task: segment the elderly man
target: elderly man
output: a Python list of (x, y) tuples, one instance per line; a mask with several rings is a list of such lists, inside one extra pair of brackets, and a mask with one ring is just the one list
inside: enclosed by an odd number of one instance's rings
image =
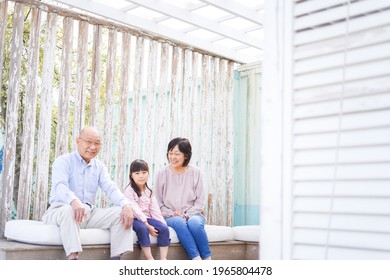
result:
[[(80, 228), (96, 228), (109, 229), (111, 234), (111, 259), (120, 259), (121, 255), (126, 252), (132, 250), (132, 232), (131, 228), (133, 221), (133, 213), (130, 204), (118, 187), (111, 179), (106, 167), (103, 163), (95, 158), (99, 152), (102, 144), (101, 137), (98, 131), (94, 128), (90, 127), (86, 127), (80, 131), (79, 135), (76, 139), (77, 149), (73, 152), (59, 156), (54, 162), (52, 168), (52, 184), (49, 201), (50, 206), (45, 213), (42, 218), (45, 223), (59, 226), (62, 240), (65, 252), (68, 259), (77, 259), (79, 254), (82, 250), (80, 239)], [(99, 208), (95, 207), (95, 197), (99, 187), (116, 206), (107, 208)]]

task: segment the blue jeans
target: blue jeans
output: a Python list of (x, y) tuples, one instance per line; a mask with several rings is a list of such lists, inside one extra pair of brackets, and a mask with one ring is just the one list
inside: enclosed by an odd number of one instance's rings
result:
[[(168, 226), (163, 223), (157, 220), (151, 218), (147, 218), (147, 222), (155, 228), (158, 232), (157, 241), (157, 245), (161, 247), (165, 247), (170, 245), (170, 238)], [(149, 234), (149, 230), (143, 222), (137, 219), (134, 219), (133, 225), (133, 229), (136, 233), (138, 240), (138, 244), (142, 247), (149, 247), (151, 246)]]
[(187, 253), (190, 259), (192, 259), (199, 256), (203, 259), (212, 255), (210, 249), (207, 235), (204, 226), (206, 221), (204, 217), (200, 215), (194, 215), (189, 218), (186, 222), (182, 217), (178, 216), (170, 217), (165, 219), (168, 225), (174, 229), (177, 235), (179, 240)]

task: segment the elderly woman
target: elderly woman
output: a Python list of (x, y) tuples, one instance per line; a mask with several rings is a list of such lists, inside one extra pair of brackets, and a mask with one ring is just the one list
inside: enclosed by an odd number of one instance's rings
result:
[(188, 139), (179, 137), (171, 140), (168, 145), (167, 153), (168, 165), (157, 172), (155, 180), (155, 194), (159, 204), (162, 213), (168, 225), (175, 230), (179, 240), (186, 251), (190, 259), (196, 260), (203, 259), (211, 259), (211, 253), (207, 235), (205, 231), (206, 218), (202, 213), (204, 209), (204, 189), (202, 175), (200, 169), (194, 166), (189, 164), (192, 154), (192, 150), (191, 145)]

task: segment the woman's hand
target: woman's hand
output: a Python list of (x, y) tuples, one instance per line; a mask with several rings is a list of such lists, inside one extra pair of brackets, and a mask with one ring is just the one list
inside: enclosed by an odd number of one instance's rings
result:
[(177, 210), (173, 212), (173, 216), (179, 216), (183, 218), (184, 220), (188, 220), (188, 217), (182, 212)]
[(173, 216), (183, 216), (183, 213), (180, 211), (177, 210), (173, 212)]

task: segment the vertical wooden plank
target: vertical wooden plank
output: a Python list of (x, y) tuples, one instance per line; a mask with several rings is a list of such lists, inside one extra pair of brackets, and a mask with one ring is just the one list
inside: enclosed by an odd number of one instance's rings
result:
[(184, 112), (183, 105), (184, 107), (185, 78), (185, 74), (186, 70), (185, 63), (186, 63), (185, 59), (187, 51), (186, 49), (181, 48), (180, 54), (180, 63), (178, 63), (177, 72), (178, 77), (177, 78), (177, 83), (176, 102), (177, 100), (175, 112), (176, 116), (174, 119), (176, 131), (176, 136), (180, 136), (185, 137), (184, 133), (183, 135), (184, 120), (183, 116)]
[(178, 110), (177, 91), (178, 85), (177, 78), (178, 72), (178, 68), (179, 52), (182, 50), (175, 46), (173, 47), (172, 62), (171, 82), (170, 107), (170, 117), (169, 121), (170, 125), (170, 138), (168, 141), (174, 137), (178, 136), (178, 128), (177, 124), (178, 114), (177, 115)]
[(190, 130), (189, 136), (192, 142), (193, 150), (195, 150), (192, 156), (192, 163), (198, 164), (201, 151), (199, 145), (199, 133), (203, 130), (199, 129), (200, 127), (198, 96), (198, 77), (199, 57), (198, 53), (192, 52), (192, 65), (190, 87), (190, 103), (189, 118), (189, 132)]
[[(80, 130), (84, 127), (85, 121), (85, 114), (86, 86), (87, 80), (88, 58), (88, 30), (89, 24), (85, 21), (79, 21), (79, 26), (77, 56), (77, 79), (75, 93), (74, 121), (73, 132), (73, 138), (79, 134)], [(73, 148), (75, 148), (75, 143), (73, 140)]]
[(95, 25), (94, 28), (93, 44), (92, 63), (91, 83), (90, 104), (90, 126), (96, 127), (98, 126), (99, 114), (100, 95), (101, 77), (101, 55), (102, 33), (102, 27), (99, 25)]
[[(3, 61), (4, 63), (4, 49), (5, 37), (5, 33), (7, 26), (7, 17), (8, 1), (4, 1), (0, 2), (0, 85), (2, 85)], [(3, 104), (4, 104), (2, 95), (0, 93), (0, 116), (4, 115), (3, 114)], [(1, 188), (0, 186), (0, 190), (1, 192)]]
[(190, 111), (189, 109), (191, 105), (190, 88), (191, 70), (191, 56), (192, 52), (187, 49), (183, 51), (182, 64), (182, 68), (183, 68), (182, 72), (183, 74), (181, 79), (182, 85), (182, 89), (180, 93), (180, 115), (179, 122), (180, 126), (179, 133), (184, 137), (189, 138), (192, 144), (192, 140), (190, 137)]
[(223, 184), (226, 188), (221, 188), (221, 192), (224, 198), (224, 207), (225, 211), (224, 216), (224, 225), (228, 224), (228, 212), (227, 214), (228, 209), (227, 204), (228, 194), (226, 193), (227, 185), (227, 166), (229, 158), (229, 152), (227, 151), (228, 145), (228, 123), (229, 119), (227, 113), (230, 95), (228, 91), (228, 78), (232, 77), (229, 73), (228, 61), (226, 59), (222, 59), (223, 63), (224, 73), (222, 83), (222, 96), (223, 100), (222, 109), (222, 118), (224, 121), (222, 128), (222, 141), (221, 145), (223, 148), (221, 155), (223, 164), (222, 174), (223, 180)]
[[(200, 118), (199, 123), (199, 134), (201, 131), (205, 131), (206, 125), (206, 115), (207, 109), (205, 101), (205, 96), (206, 96), (208, 81), (207, 83), (208, 73), (208, 60), (208, 56), (201, 54), (201, 69), (200, 73), (201, 77), (199, 101), (199, 114)], [(207, 167), (206, 162), (207, 149), (205, 136), (203, 134), (203, 137), (199, 137), (199, 160), (198, 167), (202, 170), (204, 179), (204, 184), (206, 188), (205, 190), (205, 194), (208, 194), (208, 190), (207, 186), (208, 186), (207, 176), (205, 176), (205, 172)], [(208, 203), (207, 206), (208, 209)]]
[(231, 218), (232, 212), (228, 213), (233, 208), (227, 204), (233, 201), (228, 199), (231, 193), (226, 192), (228, 185), (228, 164), (230, 159), (229, 155), (232, 151), (227, 150), (233, 148), (228, 144), (229, 138), (229, 120), (231, 120), (228, 115), (230, 102), (228, 101), (231, 97), (231, 92), (229, 92), (229, 79), (233, 78), (230, 72), (229, 63), (230, 62), (223, 58), (223, 68), (222, 91), (222, 102), (223, 100), (222, 109), (222, 115), (221, 117), (223, 121), (221, 141), (222, 141), (221, 146), (223, 148), (221, 152), (221, 160), (223, 165), (222, 172), (223, 184), (226, 188), (221, 188), (221, 194), (224, 198), (224, 210), (225, 208), (224, 217), (224, 225), (231, 224), (232, 221), (228, 221)]
[[(156, 71), (157, 59), (157, 42), (154, 40), (150, 40), (149, 45), (148, 70), (147, 82), (146, 103), (146, 108), (145, 112), (146, 114), (145, 132), (143, 144), (143, 157), (146, 162), (150, 165), (149, 168), (153, 168), (151, 164), (154, 157), (154, 151), (155, 141), (153, 141), (153, 133), (155, 116), (156, 82), (157, 75)], [(150, 173), (153, 174), (153, 172)], [(159, 139), (154, 139), (155, 140)]]
[[(113, 110), (112, 110), (114, 102), (115, 82), (116, 56), (117, 38), (117, 31), (112, 29), (109, 30), (108, 47), (108, 54), (106, 76), (106, 89), (105, 100), (104, 115), (103, 148), (102, 159), (108, 169), (108, 171), (111, 175), (111, 152), (112, 144)], [(109, 203), (108, 199), (102, 194), (101, 207), (107, 207)]]
[(226, 226), (233, 226), (234, 210), (234, 171), (234, 125), (233, 112), (234, 106), (233, 102), (234, 90), (234, 62), (230, 61), (228, 63), (227, 83), (226, 100), (227, 138), (226, 136), (226, 157), (227, 161), (226, 166), (226, 217), (227, 221)]
[(216, 75), (216, 66), (217, 62), (215, 57), (210, 57), (210, 69), (209, 90), (206, 95), (208, 104), (208, 110), (207, 115), (208, 119), (207, 124), (207, 131), (209, 131), (208, 138), (208, 145), (210, 146), (208, 158), (209, 167), (207, 176), (209, 177), (209, 192), (213, 197), (213, 206), (211, 219), (215, 225), (216, 221), (216, 211), (215, 207), (216, 187), (216, 175), (215, 177), (217, 165), (216, 167), (217, 152), (218, 148), (217, 146), (215, 137), (217, 121), (216, 122), (215, 105)]
[(70, 109), (70, 102), (71, 84), (72, 64), (73, 42), (73, 19), (67, 17), (63, 19), (63, 25), (62, 56), (61, 71), (60, 84), (58, 105), (58, 117), (56, 138), (55, 153), (55, 157), (63, 154), (68, 152), (69, 129)]
[(5, 222), (11, 218), (11, 209), (13, 198), (13, 191), (15, 179), (16, 149), (16, 142), (18, 122), (19, 93), (21, 69), (21, 60), (23, 45), (23, 36), (24, 4), (16, 3), (14, 8), (13, 29), (11, 52), (9, 79), (9, 84), (7, 94), (6, 122), (5, 127), (5, 141), (3, 159), (4, 164), (2, 174), (3, 189), (2, 190), (1, 205), (0, 236), (4, 236)]
[(160, 76), (158, 94), (158, 113), (157, 120), (158, 122), (156, 132), (157, 141), (156, 146), (155, 166), (156, 170), (160, 169), (166, 161), (166, 154), (167, 144), (169, 140), (167, 139), (169, 134), (167, 132), (168, 129), (166, 119), (167, 113), (166, 115), (168, 104), (167, 100), (168, 80), (168, 69), (169, 47), (167, 43), (162, 43), (161, 46), (160, 71)]
[(126, 175), (127, 175), (126, 166), (126, 157), (128, 145), (126, 145), (127, 135), (127, 111), (128, 105), (129, 87), (130, 69), (131, 41), (131, 35), (128, 33), (122, 33), (122, 59), (121, 70), (120, 93), (120, 99), (119, 103), (120, 109), (120, 113), (118, 127), (118, 141), (117, 160), (116, 181), (119, 187), (123, 190), (129, 180)]
[(216, 224), (216, 203), (215, 201), (217, 185), (217, 175), (216, 177), (217, 169), (217, 153), (218, 149), (217, 140), (216, 129), (218, 125), (218, 121), (216, 119), (215, 107), (216, 89), (216, 76), (217, 62), (217, 58), (211, 56), (210, 67), (210, 88), (207, 94), (209, 105), (208, 118), (209, 118), (207, 131), (209, 131), (209, 144), (211, 147), (210, 156), (209, 160), (210, 164), (208, 175), (210, 179), (209, 184), (209, 194), (211, 194), (213, 198), (212, 207), (210, 217), (212, 224)]
[(137, 37), (136, 46), (135, 62), (134, 83), (133, 108), (133, 120), (132, 118), (133, 123), (132, 128), (133, 126), (132, 133), (132, 140), (130, 144), (131, 145), (130, 162), (142, 156), (140, 153), (140, 146), (141, 132), (140, 128), (141, 114), (141, 91), (143, 72), (143, 63), (144, 51), (143, 47), (144, 39), (143, 37)]
[(106, 71), (106, 88), (105, 99), (104, 116), (104, 120), (103, 143), (104, 141), (102, 157), (103, 161), (106, 165), (110, 173), (111, 167), (111, 156), (112, 138), (113, 116), (113, 112), (112, 108), (114, 103), (115, 81), (115, 77), (117, 44), (117, 32), (113, 29), (109, 29), (108, 45), (108, 49)]
[(40, 220), (47, 207), (48, 186), (49, 168), (51, 126), (52, 116), (52, 88), (54, 71), (54, 67), (56, 35), (56, 27), (57, 15), (50, 13), (47, 16), (47, 27), (45, 39), (44, 54), (42, 70), (42, 85), (38, 135), (37, 166), (37, 170), (35, 196), (35, 205), (33, 213), (33, 218), (36, 220)]
[[(201, 72), (200, 70), (201, 75), (200, 96), (200, 102), (199, 106), (200, 116), (200, 131), (206, 131), (207, 123), (207, 107), (206, 98), (208, 89), (209, 67), (209, 56), (202, 54), (201, 60), (202, 58)], [(206, 156), (207, 154), (207, 140), (205, 134), (204, 136), (199, 138), (199, 148), (203, 149), (199, 157), (199, 166), (204, 172), (207, 168)], [(205, 182), (205, 186), (208, 186), (207, 176), (204, 176)]]
[(30, 38), (30, 42), (28, 54), (27, 71), (27, 89), (24, 103), (25, 107), (23, 119), (23, 137), (21, 153), (21, 163), (20, 167), (19, 186), (17, 208), (16, 206), (18, 219), (29, 219), (29, 215), (31, 202), (32, 192), (31, 192), (33, 181), (34, 149), (36, 125), (37, 87), (38, 70), (39, 64), (39, 58), (41, 13), (40, 9), (32, 8), (31, 17)]
[(216, 144), (217, 148), (216, 153), (216, 174), (212, 175), (216, 177), (216, 191), (217, 195), (216, 200), (216, 224), (221, 225), (225, 224), (225, 219), (226, 215), (224, 212), (225, 197), (221, 187), (225, 185), (224, 178), (225, 180), (224, 173), (225, 168), (224, 163), (224, 154), (226, 151), (225, 142), (223, 141), (224, 135), (224, 124), (226, 124), (223, 114), (224, 102), (225, 98), (224, 93), (224, 87), (223, 83), (226, 76), (226, 72), (224, 68), (224, 60), (220, 58), (215, 66), (218, 72), (216, 70), (216, 77), (215, 108), (216, 114), (215, 119), (217, 120), (216, 131)]
[(202, 77), (200, 102), (200, 106), (201, 126), (200, 131), (204, 132), (200, 140), (200, 145), (199, 146), (202, 150), (200, 156), (200, 163), (199, 165), (204, 175), (204, 182), (206, 187), (207, 199), (207, 213), (208, 223), (212, 224), (214, 221), (213, 217), (214, 213), (213, 196), (211, 182), (211, 170), (210, 166), (211, 160), (211, 151), (212, 153), (211, 144), (211, 117), (209, 116), (210, 108), (209, 89), (210, 91), (210, 56), (206, 55), (202, 55), (202, 69), (201, 71)]

